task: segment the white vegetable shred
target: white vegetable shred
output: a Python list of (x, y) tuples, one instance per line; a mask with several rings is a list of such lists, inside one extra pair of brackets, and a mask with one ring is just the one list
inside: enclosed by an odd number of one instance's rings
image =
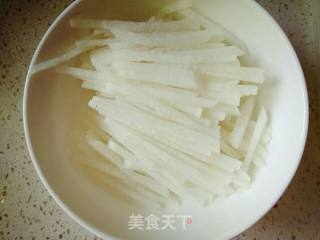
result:
[[(227, 197), (236, 192), (250, 187), (252, 171), (267, 164), (268, 152), (268, 144), (271, 139), (271, 129), (268, 125), (268, 112), (256, 99), (264, 81), (263, 69), (242, 65), (240, 57), (249, 54), (246, 45), (237, 37), (192, 8), (193, 0), (181, 0), (164, 7), (157, 15), (143, 22), (112, 20), (70, 19), (71, 28), (91, 30), (91, 35), (75, 42), (73, 47), (62, 55), (35, 65), (31, 73), (38, 74), (51, 68), (56, 68), (56, 74), (64, 74), (83, 81), (81, 86), (87, 91), (91, 89), (93, 96), (88, 105), (99, 118), (100, 122), (98, 134), (89, 134), (86, 140), (91, 150), (101, 157), (85, 162), (85, 168), (94, 172), (105, 185), (117, 190), (140, 205), (152, 208), (164, 207), (172, 202), (181, 202), (192, 199), (201, 203), (213, 203), (216, 198)], [(79, 59), (68, 65), (68, 61), (74, 58)]]

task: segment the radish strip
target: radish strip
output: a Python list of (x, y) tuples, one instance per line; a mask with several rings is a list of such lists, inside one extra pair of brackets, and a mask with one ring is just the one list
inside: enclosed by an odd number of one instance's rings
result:
[(49, 69), (54, 67), (58, 66), (58, 65), (70, 60), (75, 57), (88, 51), (90, 49), (88, 48), (77, 48), (68, 51), (65, 53), (59, 56), (45, 61), (37, 64), (32, 67), (31, 72), (33, 74)]
[(248, 170), (252, 161), (252, 158), (258, 143), (261, 137), (263, 131), (267, 123), (267, 114), (265, 109), (263, 108), (261, 108), (261, 110), (259, 114), (256, 126), (252, 136), (248, 150), (245, 157), (244, 164), (244, 169), (247, 170)]
[(117, 21), (119, 20), (101, 20), (79, 19), (71, 19), (70, 22), (71, 27), (75, 28), (90, 29), (106, 29), (108, 30), (112, 28), (128, 31), (135, 32), (151, 32), (156, 31), (160, 32), (181, 31), (188, 31), (199, 30), (200, 26), (196, 22), (192, 22), (186, 19), (181, 20), (177, 21), (171, 21), (153, 20), (145, 22)]
[(237, 149), (239, 148), (244, 137), (245, 133), (246, 130), (252, 114), (255, 102), (253, 98), (248, 98), (240, 108), (241, 116), (238, 117), (234, 127), (229, 137), (229, 142), (233, 147)]
[(149, 62), (168, 63), (191, 64), (206, 63), (229, 62), (236, 61), (237, 57), (243, 55), (243, 52), (239, 49), (232, 46), (226, 47), (217, 47), (206, 49), (184, 50), (170, 50), (156, 49), (152, 50), (142, 49), (131, 49), (117, 50), (113, 51), (113, 61), (134, 61), (139, 62), (144, 61)]
[(192, 71), (184, 69), (180, 69), (169, 65), (154, 64), (142, 63), (116, 62), (113, 62), (112, 67), (119, 76), (129, 80), (143, 81), (178, 87), (189, 89), (197, 89), (198, 87), (197, 79), (195, 77)]
[(107, 39), (91, 39), (87, 40), (80, 40), (76, 42), (76, 46), (79, 48), (90, 47), (98, 47), (107, 46), (108, 44)]
[(136, 33), (113, 28), (109, 30), (114, 34), (117, 39), (124, 41), (128, 41), (135, 44), (151, 47), (166, 47), (170, 48), (179, 47), (190, 47), (202, 44), (208, 42), (212, 38), (212, 34), (208, 31), (203, 30), (203, 31), (178, 32), (164, 32), (142, 33)]
[(264, 80), (263, 74), (263, 70), (259, 68), (239, 67), (229, 66), (220, 64), (220, 65), (215, 64), (217, 65), (212, 65), (209, 67), (205, 66), (199, 67), (199, 71), (203, 72), (202, 73), (210, 75), (216, 77), (227, 78), (249, 82), (256, 83), (262, 83)]

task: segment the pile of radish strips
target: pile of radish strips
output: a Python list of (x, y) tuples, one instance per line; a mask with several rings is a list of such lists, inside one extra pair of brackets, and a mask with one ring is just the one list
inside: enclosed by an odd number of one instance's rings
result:
[[(97, 135), (89, 134), (86, 140), (91, 147), (105, 157), (103, 161), (94, 161), (88, 166), (103, 174), (113, 187), (142, 205), (162, 206), (174, 201), (192, 200), (210, 204), (214, 199), (226, 197), (237, 191), (250, 187), (252, 169), (263, 166), (267, 157), (267, 147), (271, 134), (265, 109), (255, 105), (259, 87), (264, 81), (262, 68), (242, 67), (238, 57), (248, 54), (245, 46), (233, 35), (192, 8), (192, 1), (178, 1), (162, 9), (158, 18), (152, 16), (147, 22), (137, 22), (105, 20), (70, 19), (71, 28), (90, 29), (90, 36), (75, 42), (76, 46), (60, 56), (35, 65), (32, 70), (33, 74), (54, 67), (59, 74), (64, 74), (83, 80), (82, 87), (95, 91), (95, 96), (89, 101), (89, 106), (99, 114), (101, 131), (107, 135), (107, 141)], [(61, 64), (77, 57), (82, 60), (82, 64), (77, 67), (69, 67)]]

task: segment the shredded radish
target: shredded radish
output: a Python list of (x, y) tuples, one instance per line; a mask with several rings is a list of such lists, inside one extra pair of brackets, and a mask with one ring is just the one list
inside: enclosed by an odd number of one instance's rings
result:
[(72, 59), (73, 58), (80, 55), (89, 50), (88, 48), (77, 48), (70, 50), (60, 56), (53, 58), (43, 62), (37, 64), (32, 67), (31, 72), (32, 73), (34, 74), (57, 66)]
[[(34, 74), (54, 67), (57, 74), (64, 74), (82, 81), (82, 89), (91, 90), (93, 95), (87, 106), (93, 109), (91, 113), (98, 117), (98, 126), (93, 126), (93, 130), (88, 129), (87, 143), (95, 157), (90, 161), (84, 161), (85, 169), (95, 175), (104, 184), (131, 199), (141, 206), (152, 208), (160, 208), (174, 202), (189, 200), (210, 204), (216, 199), (225, 198), (238, 191), (249, 188), (252, 182), (252, 169), (260, 168), (268, 164), (268, 146), (273, 132), (268, 124), (267, 110), (257, 102), (257, 97), (264, 81), (264, 72), (261, 68), (243, 65), (239, 58), (248, 54), (248, 47), (234, 35), (193, 8), (193, 0), (180, 0), (165, 6), (156, 16), (140, 22), (114, 20), (70, 19), (71, 28), (89, 30), (92, 34), (75, 42), (76, 47), (55, 58), (40, 63), (31, 68)], [(68, 65), (68, 61), (78, 56), (80, 64), (75, 61)]]
[(248, 98), (244, 104), (240, 107), (240, 111), (241, 113), (239, 117), (237, 119), (234, 128), (229, 137), (229, 141), (231, 145), (237, 149), (239, 148), (242, 141), (252, 114), (254, 107), (255, 102), (253, 98)]

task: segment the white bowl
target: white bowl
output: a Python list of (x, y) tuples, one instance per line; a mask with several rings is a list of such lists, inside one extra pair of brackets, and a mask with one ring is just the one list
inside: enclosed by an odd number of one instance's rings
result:
[[(137, 211), (132, 206), (123, 204), (89, 180), (74, 163), (82, 154), (69, 150), (75, 147), (81, 150), (81, 131), (91, 122), (84, 117), (89, 114), (87, 104), (90, 94), (81, 89), (79, 81), (56, 76), (52, 70), (33, 76), (29, 72), (26, 81), (23, 104), (24, 125), (27, 144), (33, 163), (42, 181), (55, 200), (73, 219), (98, 236), (107, 239), (228, 239), (242, 232), (259, 220), (276, 202), (286, 189), (298, 167), (304, 148), (308, 125), (308, 100), (304, 77), (296, 55), (286, 36), (270, 15), (253, 0), (199, 0), (196, 7), (231, 31), (247, 44), (251, 53), (250, 64), (263, 67), (266, 71), (266, 81), (261, 92), (260, 100), (270, 111), (273, 133), (267, 166), (258, 173), (251, 189), (245, 192), (236, 194), (225, 200), (216, 203), (210, 207), (185, 206), (181, 209), (167, 211), (173, 214), (193, 214), (193, 223), (188, 226), (186, 231), (128, 231), (128, 216)], [(76, 1), (59, 16), (44, 36), (35, 53), (30, 66), (42, 59), (55, 55), (78, 35), (67, 27), (67, 19), (71, 16), (78, 15), (96, 18), (101, 17), (119, 19), (144, 19), (155, 11), (164, 1), (134, 0), (112, 0), (100, 1), (85, 0)]]

